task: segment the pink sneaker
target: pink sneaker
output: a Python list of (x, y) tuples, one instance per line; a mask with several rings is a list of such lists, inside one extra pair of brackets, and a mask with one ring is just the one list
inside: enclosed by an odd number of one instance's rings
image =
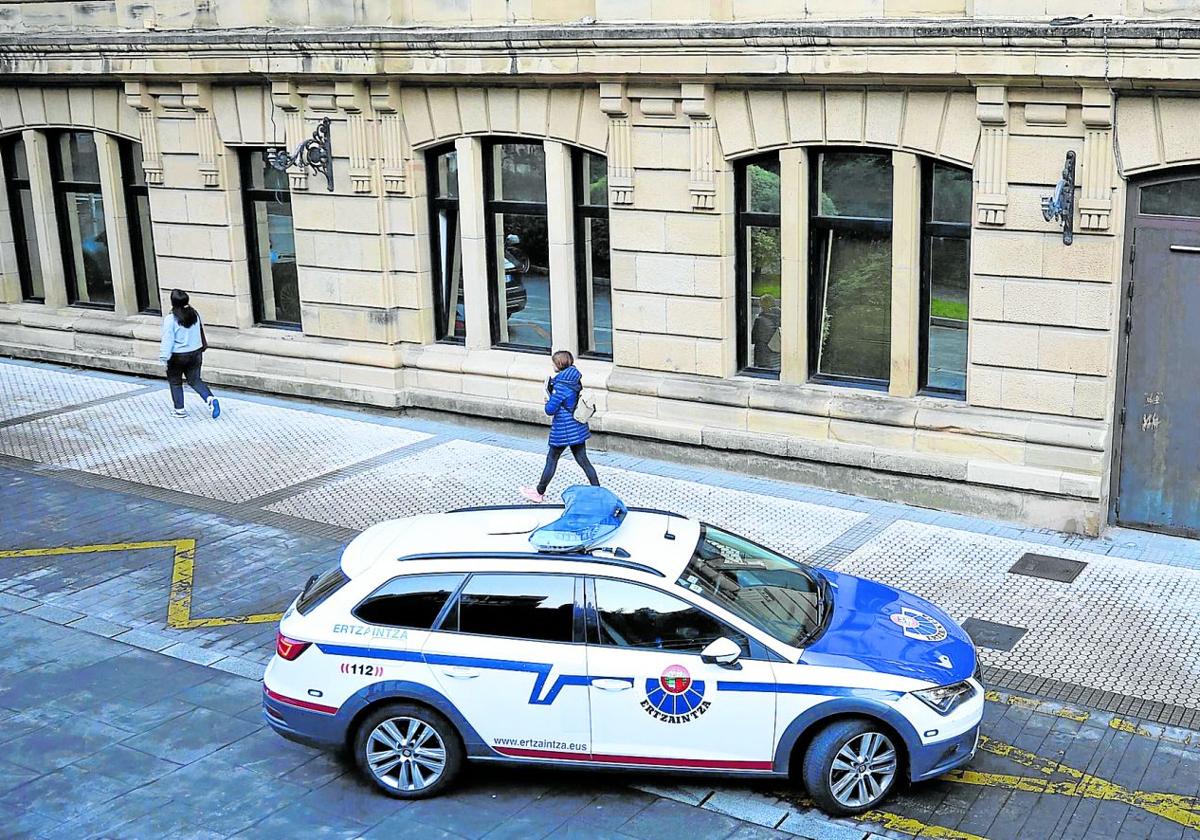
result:
[(520, 490), (521, 495), (532, 502), (538, 504), (542, 503), (544, 500), (544, 495), (536, 491), (536, 489), (527, 487), (522, 487)]

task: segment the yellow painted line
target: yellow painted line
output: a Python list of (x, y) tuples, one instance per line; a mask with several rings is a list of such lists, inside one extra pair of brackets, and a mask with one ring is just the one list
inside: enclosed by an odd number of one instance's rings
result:
[[(1024, 776), (961, 770), (954, 771), (942, 777), (944, 781), (1019, 791), (1117, 802), (1140, 809), (1186, 827), (1200, 829), (1200, 798), (1184, 795), (1131, 790), (1113, 782), (1011, 745), (981, 736), (979, 746), (981, 750), (1037, 771), (1040, 776)], [(1066, 776), (1066, 781), (1052, 781), (1047, 777), (1056, 774)]]
[(7, 550), (0, 551), (0, 559), (51, 557), (122, 551), (169, 548), (175, 550), (167, 609), (167, 626), (178, 629), (188, 629), (246, 624), (269, 623), (279, 621), (282, 613), (273, 613), (197, 618), (191, 617), (191, 604), (195, 565), (196, 544), (194, 539), (162, 540)]
[(1134, 734), (1145, 737), (1153, 737), (1153, 734), (1147, 729), (1138, 725), (1134, 722), (1118, 717), (1113, 717), (1109, 723), (1109, 727), (1117, 731)]
[(927, 824), (919, 820), (888, 812), (878, 811), (868, 811), (854, 819), (881, 825), (887, 830), (896, 831), (934, 840), (987, 840), (981, 836), (940, 826)]
[(997, 691), (991, 690), (985, 692), (985, 700), (1028, 709), (1034, 711), (1082, 723), (1090, 719), (1091, 715), (1085, 711), (1064, 707), (1060, 707), (1047, 702), (1009, 694), (1003, 694)]

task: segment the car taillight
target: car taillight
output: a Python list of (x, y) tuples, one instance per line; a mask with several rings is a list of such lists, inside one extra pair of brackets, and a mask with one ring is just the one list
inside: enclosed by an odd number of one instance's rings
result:
[(287, 661), (295, 660), (311, 643), (288, 638), (281, 633), (277, 633), (276, 647), (278, 655)]

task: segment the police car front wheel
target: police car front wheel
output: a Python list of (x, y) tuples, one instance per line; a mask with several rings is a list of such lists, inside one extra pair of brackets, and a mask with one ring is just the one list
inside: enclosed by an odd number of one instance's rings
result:
[(456, 731), (444, 717), (431, 709), (414, 704), (399, 703), (386, 706), (368, 715), (359, 726), (354, 743), (356, 760), (362, 772), (384, 792), (397, 798), (418, 799), (436, 795), (449, 785), (460, 770), (463, 760), (463, 750)]
[(871, 721), (862, 718), (835, 722), (818, 733), (809, 746), (803, 761), (803, 780), (810, 795), (821, 809), (831, 814), (844, 815), (861, 813), (873, 807), (885, 798), (895, 785), (899, 763), (897, 750), (892, 737)]

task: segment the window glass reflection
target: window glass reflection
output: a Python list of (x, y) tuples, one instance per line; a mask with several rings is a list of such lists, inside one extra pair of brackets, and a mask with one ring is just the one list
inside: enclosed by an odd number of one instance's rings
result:
[(97, 150), (93, 133), (85, 131), (62, 131), (53, 135), (51, 145), (52, 164), (69, 303), (107, 308), (115, 306), (108, 237), (104, 214), (104, 201), (101, 191)]
[(257, 322), (285, 326), (300, 326), (301, 312), (292, 211), (286, 173), (279, 172), (264, 161), (262, 149), (245, 149), (242, 154), (242, 171), (245, 201), (247, 216), (247, 240)]
[(45, 292), (37, 239), (37, 230), (33, 214), (32, 193), (25, 147), (21, 134), (13, 134), (0, 140), (0, 164), (4, 172), (9, 210), (22, 299), (27, 301), (44, 302)]
[(890, 155), (856, 152), (820, 152), (819, 156), (818, 177), (818, 215), (826, 217), (839, 217), (887, 220), (892, 218), (892, 169)]
[(607, 160), (604, 156), (584, 151), (576, 151), (573, 163), (575, 180), (576, 296), (580, 350), (584, 354), (612, 358), (612, 334), (611, 273), (609, 226), (607, 203)]
[(440, 341), (461, 342), (465, 340), (465, 309), (459, 224), (457, 153), (453, 148), (429, 151), (431, 232), (434, 264), (435, 338)]
[(495, 142), (486, 147), (487, 182), (489, 190), (486, 202), (488, 230), (490, 241), (490, 313), (494, 344), (544, 350), (552, 347), (550, 312), (549, 249), (546, 211), (545, 158), (544, 150), (539, 143)]
[(891, 283), (891, 232), (881, 233), (848, 229), (830, 229), (819, 233), (814, 275), (818, 318), (814, 371), (820, 375), (887, 382), (890, 376)]

